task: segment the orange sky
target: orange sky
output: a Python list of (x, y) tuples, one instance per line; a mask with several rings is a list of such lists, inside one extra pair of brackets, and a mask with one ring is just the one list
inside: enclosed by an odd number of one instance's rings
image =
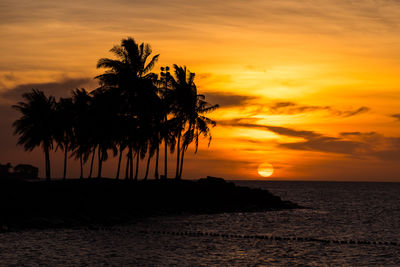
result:
[[(137, 41), (150, 43), (155, 53), (161, 53), (159, 62), (154, 70), (158, 72), (160, 65), (185, 65), (196, 74), (198, 88), (211, 102), (220, 104), (221, 108), (210, 116), (218, 121), (210, 148), (203, 142), (197, 156), (189, 151), (184, 167), (184, 177), (195, 178), (207, 175), (221, 176), (230, 179), (262, 179), (257, 173), (258, 164), (270, 162), (276, 170), (270, 179), (309, 180), (345, 180), (400, 181), (400, 3), (395, 1), (330, 1), (326, 0), (294, 1), (200, 1), (162, 0), (150, 1), (47, 1), (3, 0), (0, 5), (0, 74), (1, 148), (0, 163), (32, 163), (44, 169), (41, 150), (26, 154), (21, 147), (15, 147), (16, 138), (12, 136), (11, 123), (18, 115), (8, 107), (17, 101), (22, 92), (34, 87), (57, 96), (66, 95), (75, 87), (96, 88), (95, 76), (101, 72), (94, 67), (99, 58), (113, 56), (107, 51), (124, 37), (133, 36)], [(62, 167), (61, 155), (55, 155), (53, 176), (60, 176)], [(106, 163), (105, 175), (114, 176), (115, 159)], [(77, 164), (72, 163), (70, 177), (78, 173)], [(170, 173), (175, 172), (171, 160)]]

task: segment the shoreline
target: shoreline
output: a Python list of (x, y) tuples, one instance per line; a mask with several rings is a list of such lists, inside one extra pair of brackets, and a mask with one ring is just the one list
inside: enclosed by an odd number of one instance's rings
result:
[(233, 212), (257, 212), (277, 210), (303, 208), (298, 205), (289, 201), (282, 201), (280, 197), (276, 196), (265, 190), (239, 186), (219, 178), (210, 177), (197, 180), (151, 180), (141, 181), (119, 180), (104, 178), (55, 180), (50, 182), (44, 181), (23, 181), (0, 179), (0, 232), (30, 229), (89, 227), (96, 225), (111, 226), (130, 222), (137, 218), (156, 216), (204, 214), (209, 214)]

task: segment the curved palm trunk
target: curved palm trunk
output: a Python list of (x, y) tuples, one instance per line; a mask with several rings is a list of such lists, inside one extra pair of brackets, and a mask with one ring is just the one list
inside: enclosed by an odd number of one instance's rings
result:
[(65, 143), (64, 150), (64, 163), (63, 176), (63, 180), (67, 179), (66, 178), (67, 161), (67, 159), (68, 145), (66, 144)]
[(46, 180), (49, 181), (51, 180), (50, 173), (50, 161), (49, 152), (49, 148), (47, 146), (44, 148), (45, 158), (45, 168), (46, 176)]
[(100, 147), (98, 149), (98, 173), (97, 178), (101, 178), (102, 166), (102, 155)]
[(136, 182), (138, 177), (139, 163), (140, 153), (141, 152), (137, 151), (136, 167), (135, 176), (135, 180)]
[(116, 178), (117, 180), (119, 179), (120, 171), (122, 156), (123, 150), (125, 149), (121, 149), (121, 148), (120, 146), (120, 151), (118, 163)]
[(180, 180), (182, 178), (182, 174), (183, 164), (185, 151), (187, 148), (187, 146), (183, 146), (182, 151), (180, 166), (179, 177)]
[(177, 149), (177, 161), (176, 174), (175, 179), (179, 180), (179, 170), (180, 154), (180, 146), (181, 132), (178, 133)]
[(91, 178), (92, 176), (93, 166), (95, 154), (96, 148), (96, 147), (95, 145), (92, 155), (90, 169), (89, 173), (88, 178)]
[(155, 172), (155, 179), (158, 180), (159, 178), (158, 166), (159, 158), (159, 144), (157, 144), (156, 153), (156, 157)]
[(83, 179), (83, 158), (81, 154), (80, 157), (80, 179)]
[(147, 180), (149, 170), (150, 162), (150, 161), (152, 157), (151, 153), (149, 151), (149, 154), (147, 162), (146, 170), (144, 178), (144, 180)]

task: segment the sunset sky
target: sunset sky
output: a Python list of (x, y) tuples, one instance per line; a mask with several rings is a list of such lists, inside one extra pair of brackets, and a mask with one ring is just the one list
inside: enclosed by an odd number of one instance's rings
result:
[[(159, 72), (160, 66), (185, 65), (196, 74), (196, 83), (200, 92), (206, 95), (209, 102), (220, 104), (221, 108), (209, 115), (219, 123), (213, 130), (213, 139), (209, 149), (204, 139), (198, 153), (188, 152), (184, 165), (184, 178), (197, 178), (209, 175), (233, 179), (264, 179), (257, 172), (258, 165), (268, 162), (274, 166), (274, 174), (268, 179), (285, 180), (400, 181), (400, 2), (387, 0), (377, 1), (344, 1), (322, 0), (296, 1), (266, 1), (250, 0), (214, 1), (209, 0), (189, 1), (174, 0), (139, 1), (131, 0), (109, 1), (99, 0), (93, 1), (1, 0), (0, 5), (0, 163), (27, 163), (37, 165), (41, 170), (40, 175), (44, 176), (44, 157), (40, 148), (30, 153), (17, 146), (11, 123), (19, 116), (10, 106), (18, 101), (23, 92), (36, 88), (58, 97), (69, 95), (72, 89), (83, 87), (90, 90), (96, 88), (97, 82), (92, 78), (103, 71), (95, 68), (98, 58), (113, 57), (109, 50), (123, 38), (131, 36), (137, 41), (151, 44), (154, 54), (160, 54), (160, 59), (153, 72)], [(53, 176), (62, 176), (62, 153), (52, 153)], [(115, 176), (116, 158), (105, 162), (105, 176)], [(68, 177), (76, 177), (79, 172), (78, 164), (71, 161)], [(171, 176), (175, 171), (172, 156), (169, 168)]]

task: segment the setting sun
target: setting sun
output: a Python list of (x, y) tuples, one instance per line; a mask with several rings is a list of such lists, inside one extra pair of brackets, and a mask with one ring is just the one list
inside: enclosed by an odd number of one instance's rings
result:
[(258, 170), (258, 174), (263, 177), (269, 177), (273, 174), (274, 170), (272, 165), (268, 163), (263, 163), (259, 165)]

